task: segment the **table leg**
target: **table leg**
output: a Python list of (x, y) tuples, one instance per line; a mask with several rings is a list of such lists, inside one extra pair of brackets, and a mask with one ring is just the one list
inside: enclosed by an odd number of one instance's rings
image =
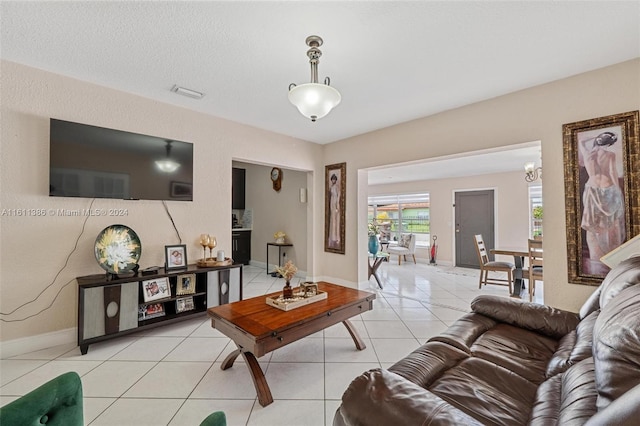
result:
[(514, 256), (514, 267), (515, 265), (514, 274), (514, 287), (512, 297), (521, 297), (521, 291), (525, 288), (523, 275), (524, 259), (522, 256)]
[(342, 323), (344, 324), (352, 338), (358, 350), (363, 350), (367, 347), (366, 346), (364, 342), (359, 335), (357, 331), (353, 325), (349, 320), (344, 320)]
[(373, 264), (369, 263), (368, 266), (369, 266), (368, 270), (369, 274), (368, 275), (368, 279), (370, 279), (373, 275), (380, 289), (383, 289), (383, 287), (378, 276), (377, 275), (377, 270), (382, 262), (385, 258), (377, 258), (373, 260)]
[(260, 405), (264, 407), (272, 403), (273, 399), (271, 392), (263, 372), (254, 354), (244, 350), (240, 346), (238, 348), (227, 356), (221, 365), (221, 369), (225, 370), (233, 366), (234, 362), (239, 355), (242, 355), (248, 367), (258, 398)]
[(241, 350), (240, 349), (236, 349), (236, 350), (229, 354), (225, 359), (221, 365), (221, 370), (225, 370), (232, 367), (237, 357), (241, 354)]

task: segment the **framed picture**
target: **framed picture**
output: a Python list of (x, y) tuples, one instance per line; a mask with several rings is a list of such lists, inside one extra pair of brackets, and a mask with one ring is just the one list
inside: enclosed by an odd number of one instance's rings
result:
[(170, 196), (173, 198), (187, 198), (191, 199), (193, 194), (193, 188), (192, 184), (188, 183), (172, 181), (170, 184)]
[(157, 304), (139, 305), (138, 320), (140, 321), (162, 316), (166, 314), (163, 303), (155, 303)]
[(165, 248), (165, 258), (166, 270), (179, 269), (187, 269), (187, 258), (186, 245), (166, 245)]
[(632, 111), (563, 125), (563, 137), (568, 263), (568, 278), (571, 283), (590, 285), (599, 285), (610, 268), (599, 259), (629, 239), (640, 233), (640, 164), (639, 111)]
[(195, 293), (196, 275), (194, 274), (186, 274), (177, 276), (176, 291), (176, 295), (182, 295), (193, 294)]
[(345, 254), (345, 222), (346, 190), (346, 163), (339, 163), (325, 166), (325, 231), (324, 235), (325, 247), (325, 252), (329, 252)]
[(150, 279), (142, 282), (143, 297), (145, 302), (149, 302), (162, 299), (171, 297), (171, 293), (169, 284), (168, 277), (161, 277), (163, 278)]
[(185, 298), (180, 298), (176, 299), (176, 313), (179, 313), (187, 311), (194, 310), (195, 309), (193, 297), (183, 297)]

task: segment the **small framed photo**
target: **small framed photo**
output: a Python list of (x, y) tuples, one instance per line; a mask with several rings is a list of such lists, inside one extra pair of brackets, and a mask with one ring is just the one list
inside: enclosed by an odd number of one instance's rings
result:
[(138, 320), (141, 321), (162, 316), (166, 314), (163, 303), (155, 303), (157, 304), (139, 305)]
[(179, 313), (187, 311), (194, 310), (195, 308), (194, 301), (193, 297), (189, 296), (190, 297), (178, 298), (176, 301), (176, 313)]
[(194, 294), (196, 287), (196, 274), (185, 274), (177, 276), (176, 291), (176, 296)]
[(145, 302), (149, 302), (162, 299), (169, 298), (171, 297), (171, 293), (169, 284), (168, 277), (164, 277), (162, 278), (158, 278), (145, 281), (142, 282), (143, 296)]
[(186, 245), (166, 245), (165, 248), (165, 254), (166, 270), (177, 269), (187, 269), (187, 258)]

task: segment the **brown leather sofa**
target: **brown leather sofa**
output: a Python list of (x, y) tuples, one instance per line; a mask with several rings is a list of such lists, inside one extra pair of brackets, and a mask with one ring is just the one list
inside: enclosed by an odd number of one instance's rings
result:
[(523, 301), (486, 295), (478, 296), (471, 304), (471, 311), (446, 330), (389, 368), (371, 370), (354, 379), (343, 395), (342, 402), (334, 418), (334, 426), (351, 425), (601, 425), (640, 425), (640, 284), (640, 256), (621, 263), (611, 271), (577, 314)]

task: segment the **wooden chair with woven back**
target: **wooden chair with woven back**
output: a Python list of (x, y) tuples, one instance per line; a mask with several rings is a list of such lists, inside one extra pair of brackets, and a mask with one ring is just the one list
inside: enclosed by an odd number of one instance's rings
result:
[(531, 302), (535, 294), (536, 281), (543, 281), (543, 255), (542, 240), (538, 239), (528, 239), (528, 270), (525, 277), (528, 278), (529, 286), (529, 301)]
[[(480, 270), (479, 289), (484, 285), (490, 284), (508, 286), (509, 288), (509, 294), (512, 294), (513, 276), (514, 264), (512, 263), (500, 261), (492, 261), (489, 259), (488, 252), (481, 234), (473, 236), (480, 265)], [(507, 279), (494, 276), (490, 276), (490, 273), (507, 273)]]

